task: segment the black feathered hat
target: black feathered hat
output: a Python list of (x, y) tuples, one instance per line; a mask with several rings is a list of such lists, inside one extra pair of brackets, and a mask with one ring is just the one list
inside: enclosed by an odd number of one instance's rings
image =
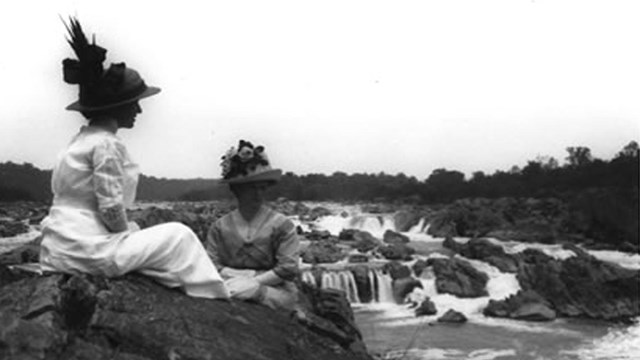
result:
[(95, 44), (95, 38), (89, 43), (77, 19), (70, 18), (69, 25), (65, 24), (70, 36), (69, 42), (78, 59), (72, 59), (68, 58), (63, 60), (63, 76), (66, 83), (79, 85), (79, 100), (67, 106), (67, 110), (86, 112), (108, 109), (136, 101), (151, 96), (160, 92), (158, 87), (147, 86), (137, 71), (127, 67), (124, 63), (111, 64), (105, 72), (103, 64), (107, 50)]

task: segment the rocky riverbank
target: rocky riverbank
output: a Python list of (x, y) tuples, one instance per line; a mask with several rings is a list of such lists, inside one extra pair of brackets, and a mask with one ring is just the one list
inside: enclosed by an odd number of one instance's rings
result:
[[(503, 300), (491, 300), (484, 310), (484, 315), (531, 321), (545, 321), (565, 317), (626, 321), (640, 315), (639, 272), (599, 260), (588, 254), (586, 249), (613, 249), (637, 253), (637, 235), (627, 226), (633, 223), (627, 212), (617, 212), (622, 221), (614, 221), (597, 211), (589, 215), (575, 205), (558, 199), (469, 199), (442, 206), (388, 205), (362, 205), (359, 209), (375, 222), (393, 228), (375, 235), (359, 229), (347, 228), (337, 234), (301, 226), (329, 217), (349, 218), (355, 216), (345, 211), (281, 200), (271, 204), (277, 209), (302, 221), (298, 231), (306, 240), (302, 256), (304, 267), (310, 269), (315, 283), (320, 284), (324, 271), (347, 270), (353, 278), (360, 302), (375, 301), (374, 288), (381, 286), (372, 271), (380, 271), (390, 277), (393, 298), (398, 304), (416, 300), (407, 296), (422, 286), (423, 273), (434, 274), (437, 293), (472, 299), (487, 296), (487, 274), (469, 262), (477, 260), (516, 276), (521, 291)], [(222, 352), (221, 359), (254, 358), (259, 355), (246, 349), (248, 338), (230, 336), (235, 331), (248, 331), (254, 348), (265, 346), (274, 358), (287, 358), (297, 353), (302, 358), (367, 357), (349, 306), (343, 293), (328, 294), (306, 287), (310, 319), (283, 317), (255, 304), (215, 302), (192, 299), (136, 276), (126, 276), (120, 279), (107, 279), (54, 275), (35, 277), (9, 271), (6, 265), (37, 261), (38, 243), (34, 242), (0, 256), (3, 296), (0, 300), (0, 313), (3, 323), (12, 324), (0, 333), (0, 343), (7, 344), (3, 349), (24, 349), (30, 354), (55, 354), (51, 358), (83, 358), (83, 351), (97, 351), (105, 358), (144, 359), (144, 354), (154, 354), (152, 358), (195, 358), (211, 350), (209, 332), (226, 339), (230, 348), (241, 348), (236, 358), (233, 351)], [(175, 203), (168, 206), (142, 206), (129, 214), (142, 228), (169, 221), (178, 221), (190, 226), (203, 240), (210, 223), (232, 209), (228, 203)], [(533, 248), (516, 253), (506, 251), (500, 240), (517, 240), (526, 243), (557, 244), (572, 255), (563, 258), (555, 258)], [(10, 229), (25, 230), (16, 223), (26, 225), (39, 221), (44, 214), (42, 210), (28, 211), (29, 205), (18, 210), (4, 209), (0, 217)], [(87, 290), (90, 306), (80, 327), (69, 323), (68, 293), (83, 295)], [(446, 240), (436, 254), (421, 249), (405, 235), (412, 228)], [(417, 316), (436, 314), (435, 305), (427, 298), (415, 303)], [(452, 308), (438, 321), (465, 322), (464, 315)], [(30, 329), (44, 337), (34, 338), (35, 348), (22, 344), (21, 336)], [(154, 324), (156, 318), (167, 327), (180, 329), (170, 331)], [(213, 314), (204, 325), (200, 316), (204, 312)], [(459, 236), (471, 238), (467, 243), (453, 240)], [(231, 331), (209, 330), (214, 325)], [(329, 353), (316, 350), (328, 344)], [(221, 312), (243, 315), (229, 318)], [(264, 331), (268, 344), (259, 341)], [(189, 325), (193, 320), (198, 324), (195, 331)], [(271, 340), (274, 334), (282, 337), (282, 341)], [(31, 289), (23, 295), (18, 288)], [(43, 293), (46, 298), (29, 298)], [(170, 308), (175, 305), (182, 309), (177, 312)], [(137, 311), (149, 317), (137, 317)], [(153, 338), (166, 339), (159, 344)]]

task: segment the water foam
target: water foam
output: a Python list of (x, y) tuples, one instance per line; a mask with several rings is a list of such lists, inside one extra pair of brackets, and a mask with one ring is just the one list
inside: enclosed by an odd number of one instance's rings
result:
[(629, 327), (623, 328), (612, 328), (608, 334), (587, 344), (582, 345), (574, 349), (561, 351), (562, 356), (563, 354), (568, 359), (591, 360), (634, 360), (640, 358), (640, 318), (637, 318), (635, 324)]

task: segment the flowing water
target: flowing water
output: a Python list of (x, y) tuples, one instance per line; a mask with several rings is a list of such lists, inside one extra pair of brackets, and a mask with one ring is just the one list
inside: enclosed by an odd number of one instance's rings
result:
[[(481, 261), (465, 259), (490, 277), (487, 286), (488, 296), (470, 299), (465, 299), (447, 294), (437, 294), (433, 272), (428, 268), (419, 276), (424, 289), (416, 289), (409, 298), (418, 302), (428, 295), (438, 310), (436, 315), (416, 317), (410, 304), (398, 305), (393, 300), (390, 277), (375, 268), (368, 272), (374, 296), (371, 302), (361, 304), (353, 276), (344, 263), (328, 266), (319, 285), (309, 271), (303, 272), (303, 280), (318, 286), (344, 290), (354, 309), (356, 321), (370, 351), (385, 359), (472, 359), (479, 360), (502, 359), (606, 360), (613, 359), (640, 359), (640, 318), (632, 325), (617, 325), (605, 322), (569, 319), (558, 319), (551, 322), (538, 323), (483, 317), (482, 311), (490, 299), (499, 300), (517, 292), (520, 288), (514, 274), (503, 273), (496, 268)], [(388, 230), (395, 230), (392, 214), (365, 214), (356, 206), (347, 207), (333, 204), (320, 204), (340, 215), (323, 217), (311, 223), (300, 224), (306, 229), (326, 230), (337, 236), (342, 229), (356, 229), (366, 231), (379, 238)], [(418, 258), (443, 257), (442, 241), (426, 234), (428, 224), (422, 221), (405, 233), (411, 240), (410, 245), (418, 250)], [(511, 253), (520, 252), (527, 248), (536, 248), (551, 256), (561, 259), (574, 256), (573, 252), (556, 245), (493, 241)], [(640, 255), (611, 251), (588, 251), (593, 255), (604, 261), (614, 262), (632, 269), (640, 269)], [(464, 314), (469, 320), (464, 324), (451, 324), (439, 323), (435, 320), (449, 309), (453, 309)], [(457, 238), (460, 243), (469, 239)]]

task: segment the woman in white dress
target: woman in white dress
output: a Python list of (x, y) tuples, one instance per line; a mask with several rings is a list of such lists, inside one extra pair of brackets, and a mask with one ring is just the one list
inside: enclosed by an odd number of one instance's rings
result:
[(209, 255), (225, 279), (232, 298), (257, 301), (272, 308), (296, 310), (298, 292), (293, 280), (299, 275), (299, 262), (300, 242), (293, 222), (282, 214), (266, 206), (263, 196), (268, 187), (276, 183), (281, 175), (281, 169), (272, 169), (262, 146), (255, 147), (250, 143), (241, 140), (237, 149), (231, 148), (223, 158), (223, 181), (228, 184), (237, 201), (237, 209), (217, 220), (210, 228), (205, 246)]
[(80, 85), (79, 100), (68, 106), (68, 110), (80, 111), (88, 120), (88, 125), (84, 126), (59, 155), (52, 174), (53, 203), (49, 213), (42, 223), (43, 240), (41, 245), (40, 262), (44, 270), (72, 273), (87, 273), (112, 277), (135, 271), (150, 277), (167, 287), (179, 287), (191, 296), (209, 298), (228, 298), (229, 294), (219, 274), (196, 235), (187, 226), (175, 222), (155, 226), (142, 230), (133, 222), (128, 222), (125, 209), (134, 203), (139, 168), (131, 158), (124, 144), (116, 134), (120, 128), (132, 128), (137, 114), (142, 112), (138, 101), (159, 92), (159, 88), (147, 86), (138, 73), (124, 64), (113, 64), (106, 70), (102, 69), (106, 50), (88, 42), (77, 20), (71, 19), (68, 29), (71, 37), (69, 41), (79, 60), (65, 59), (63, 65), (65, 82)]

